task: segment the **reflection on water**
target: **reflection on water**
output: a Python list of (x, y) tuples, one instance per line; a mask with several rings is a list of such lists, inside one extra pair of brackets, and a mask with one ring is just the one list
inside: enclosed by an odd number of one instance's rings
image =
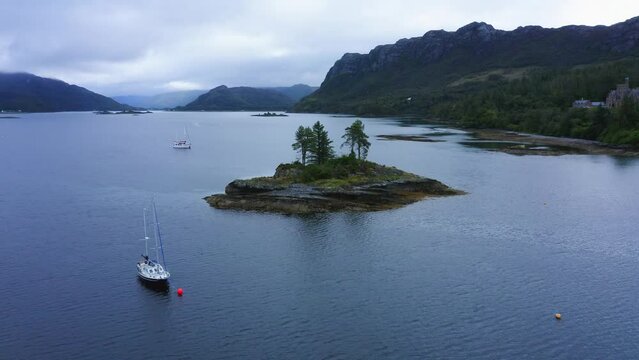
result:
[(625, 168), (628, 167), (628, 168), (636, 166), (639, 161), (639, 159), (635, 157), (623, 156), (611, 156), (608, 158), (612, 159), (615, 165), (621, 168)]
[(528, 143), (505, 141), (491, 141), (480, 140), (476, 141), (461, 141), (459, 143), (465, 146), (488, 150), (499, 151), (523, 155), (528, 154), (542, 155), (546, 153), (554, 155), (567, 154), (583, 154), (584, 151), (573, 147), (554, 145), (540, 145)]
[[(0, 134), (8, 134), (0, 144), (0, 254), (0, 284), (11, 293), (2, 300), (3, 320), (0, 324), (0, 358), (37, 359), (120, 359), (149, 357), (151, 353), (168, 358), (474, 358), (611, 358), (636, 358), (636, 326), (639, 316), (636, 310), (639, 215), (639, 163), (636, 159), (586, 155), (518, 157), (491, 151), (472, 150), (458, 142), (468, 140), (464, 133), (434, 125), (428, 127), (405, 119), (363, 119), (372, 143), (369, 159), (437, 179), (469, 193), (463, 196), (429, 199), (392, 211), (294, 216), (215, 210), (201, 199), (224, 188), (230, 180), (272, 173), (277, 164), (296, 158), (290, 147), (296, 128), (322, 120), (336, 144), (352, 119), (295, 113), (286, 118), (257, 118), (245, 113), (157, 113), (140, 116), (102, 117), (83, 113), (31, 114), (0, 121)], [(159, 288), (133, 279), (140, 251), (140, 211), (155, 193), (171, 277), (171, 287)], [(377, 134), (421, 134), (427, 131), (442, 134), (443, 142), (378, 141)], [(187, 152), (171, 149), (171, 139), (187, 125), (194, 147)], [(186, 290), (183, 298), (174, 293), (178, 286)], [(553, 319), (556, 311), (564, 314), (561, 323)]]
[(141, 279), (138, 276), (137, 280), (140, 285), (144, 288), (156, 293), (168, 295), (170, 289), (170, 285), (169, 282), (151, 282), (145, 281)]

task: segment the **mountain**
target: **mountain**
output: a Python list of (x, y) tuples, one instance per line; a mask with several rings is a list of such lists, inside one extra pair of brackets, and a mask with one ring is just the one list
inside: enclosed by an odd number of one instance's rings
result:
[(126, 96), (116, 96), (112, 98), (122, 104), (126, 104), (135, 107), (150, 109), (168, 109), (185, 105), (191, 102), (207, 91), (205, 90), (190, 90), (188, 91), (182, 91), (163, 93), (151, 96), (138, 96), (134, 95)]
[[(206, 90), (192, 90), (188, 91), (184, 91), (164, 93), (151, 96), (138, 96), (134, 95), (126, 96), (116, 96), (112, 98), (121, 103), (135, 107), (151, 109), (168, 109), (186, 105), (193, 101), (201, 95), (207, 92)], [(297, 84), (289, 87), (267, 87), (258, 89), (271, 90), (283, 94), (290, 98), (295, 102), (314, 92), (319, 87), (313, 87), (303, 84)]]
[[(377, 46), (367, 54), (347, 53), (329, 70), (319, 90), (302, 100), (295, 106), (294, 111), (307, 112), (333, 112), (363, 114), (413, 114), (432, 115), (436, 105), (453, 97), (460, 98), (467, 94), (474, 94), (488, 84), (522, 80), (537, 71), (568, 71), (579, 66), (607, 63), (622, 59), (634, 59), (639, 56), (639, 16), (611, 26), (569, 26), (548, 29), (537, 26), (520, 27), (512, 31), (498, 30), (486, 23), (476, 22), (467, 25), (454, 32), (440, 30), (428, 32), (420, 37), (399, 40), (394, 44)], [(606, 85), (611, 87), (622, 77)]]
[(81, 111), (106, 110), (123, 110), (130, 109), (130, 107), (119, 103), (112, 99), (75, 85), (71, 85), (59, 80), (39, 77), (35, 75), (26, 73), (0, 73), (0, 110), (11, 111), (36, 112)]
[(247, 87), (237, 87), (229, 88), (223, 85), (211, 90), (185, 106), (177, 107), (176, 110), (187, 111), (237, 111), (241, 110), (276, 111), (288, 110), (295, 102), (293, 99), (279, 92), (269, 89), (262, 89)]
[(312, 87), (308, 85), (304, 84), (298, 84), (288, 87), (276, 87), (262, 88), (265, 89), (273, 90), (288, 96), (296, 102), (309, 95), (318, 89), (318, 87)]

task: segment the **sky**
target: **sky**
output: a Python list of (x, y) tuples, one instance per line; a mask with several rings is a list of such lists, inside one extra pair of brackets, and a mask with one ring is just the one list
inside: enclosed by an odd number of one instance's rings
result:
[(208, 89), (221, 85), (234, 86), (287, 86), (299, 83), (319, 86), (332, 65), (346, 52), (366, 53), (377, 45), (393, 43), (402, 38), (417, 37), (430, 30), (453, 31), (473, 21), (484, 21), (499, 29), (510, 30), (527, 25), (558, 27), (566, 25), (611, 25), (639, 15), (639, 1), (612, 0), (606, 1), (533, 1), (403, 0), (387, 1), (365, 0), (233, 0), (229, 1), (207, 0), (162, 1), (158, 0), (0, 0), (0, 71), (33, 73), (40, 76), (56, 78), (107, 95), (148, 95), (179, 90)]

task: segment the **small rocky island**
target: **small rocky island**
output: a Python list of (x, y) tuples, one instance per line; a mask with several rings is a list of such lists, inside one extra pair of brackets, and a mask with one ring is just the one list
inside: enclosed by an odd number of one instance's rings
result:
[(251, 210), (289, 214), (302, 214), (341, 211), (376, 211), (397, 208), (428, 197), (458, 195), (464, 193), (449, 187), (437, 180), (426, 178), (391, 167), (384, 166), (370, 162), (363, 162), (355, 167), (353, 172), (344, 174), (340, 177), (335, 177), (306, 181), (307, 172), (300, 163), (279, 165), (273, 177), (261, 177), (245, 180), (234, 180), (226, 186), (225, 193), (208, 196), (204, 199), (213, 207), (221, 209)]
[(370, 144), (367, 140), (368, 136), (363, 131), (364, 125), (357, 119), (346, 131), (344, 144), (350, 148), (350, 154), (335, 158), (327, 133), (318, 121), (312, 128), (300, 126), (296, 134), (296, 141), (293, 145), (294, 149), (300, 152), (301, 160), (295, 163), (278, 165), (273, 177), (259, 177), (250, 179), (234, 180), (226, 186), (224, 194), (216, 194), (204, 198), (212, 206), (219, 209), (247, 210), (288, 214), (304, 214), (343, 211), (376, 211), (397, 208), (418, 201), (427, 197), (461, 195), (463, 191), (455, 190), (436, 180), (427, 178), (365, 160)]
[(278, 113), (264, 112), (266, 113), (255, 114), (250, 116), (265, 117), (287, 117), (288, 115), (284, 113)]

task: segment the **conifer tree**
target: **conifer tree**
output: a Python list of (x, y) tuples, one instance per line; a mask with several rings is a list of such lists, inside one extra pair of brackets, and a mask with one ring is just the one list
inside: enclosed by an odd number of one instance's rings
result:
[(332, 141), (329, 137), (327, 132), (322, 124), (318, 121), (313, 125), (312, 130), (314, 142), (309, 153), (311, 161), (316, 164), (323, 164), (328, 160), (334, 157), (334, 151), (332, 145)]
[(350, 155), (354, 157), (355, 155), (355, 149), (357, 152), (357, 160), (366, 159), (371, 144), (368, 140), (368, 135), (365, 134), (364, 130), (364, 126), (361, 120), (357, 120), (350, 126), (345, 129), (345, 133), (342, 137), (345, 141), (342, 146), (346, 146), (350, 147)]
[(293, 149), (300, 153), (301, 161), (302, 165), (306, 165), (307, 158), (309, 154), (315, 146), (315, 136), (312, 129), (309, 127), (299, 126), (295, 134), (295, 143), (292, 144)]

